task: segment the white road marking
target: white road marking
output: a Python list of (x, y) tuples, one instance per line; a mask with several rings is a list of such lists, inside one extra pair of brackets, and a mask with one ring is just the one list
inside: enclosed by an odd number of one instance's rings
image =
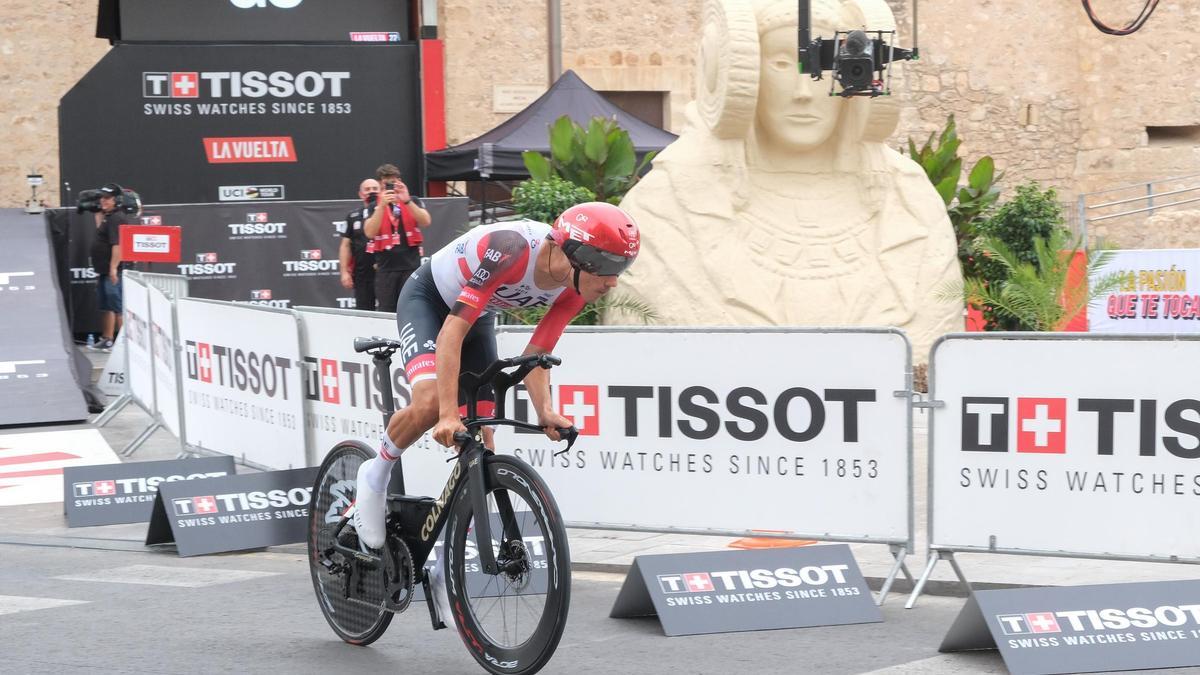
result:
[(139, 584), (195, 588), (230, 583), (271, 576), (275, 576), (281, 573), (240, 570), (144, 565), (133, 565), (125, 567), (54, 577), (60, 580)]
[(88, 601), (71, 600), (33, 597), (0, 595), (0, 615), (11, 614), (28, 611), (83, 604), (88, 604)]

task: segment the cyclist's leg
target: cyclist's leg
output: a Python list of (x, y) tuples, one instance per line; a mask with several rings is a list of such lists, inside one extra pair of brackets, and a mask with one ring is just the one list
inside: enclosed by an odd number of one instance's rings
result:
[[(485, 313), (479, 317), (464, 339), (461, 360), (461, 372), (470, 372), (481, 373), (498, 359), (497, 341), (495, 329), (496, 319), (492, 313)], [(477, 413), (480, 417), (491, 417), (495, 415), (495, 393), (492, 384), (488, 383), (479, 389)], [(483, 427), (483, 444), (490, 449), (495, 449), (493, 428)], [(466, 416), (466, 393), (459, 391), (460, 415)]]
[(404, 359), (406, 376), (412, 389), (412, 403), (391, 416), (378, 456), (362, 464), (357, 475), (357, 494), (354, 524), (361, 540), (369, 547), (378, 548), (383, 544), (385, 533), (387, 487), (393, 465), (403, 451), (436, 423), (438, 413), (434, 358), (436, 338), (448, 312), (426, 269), (426, 273), (404, 286), (398, 306), (399, 337), (404, 346), (401, 355)]

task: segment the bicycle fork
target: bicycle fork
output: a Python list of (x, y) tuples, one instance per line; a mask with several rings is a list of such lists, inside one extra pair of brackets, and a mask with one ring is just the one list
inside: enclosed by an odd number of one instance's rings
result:
[[(477, 548), (483, 573), (494, 576), (503, 573), (515, 573), (520, 571), (521, 561), (508, 559), (505, 548), (505, 543), (522, 540), (522, 535), (516, 523), (516, 519), (508, 493), (502, 490), (491, 493), (485, 469), (484, 452), (480, 451), (467, 462), (468, 481), (471, 488), (471, 497)], [(492, 528), (491, 517), (487, 501), (490, 493), (495, 501), (503, 532), (503, 537), (500, 541), (501, 554), (504, 558), (502, 565), (498, 563), (492, 544)]]

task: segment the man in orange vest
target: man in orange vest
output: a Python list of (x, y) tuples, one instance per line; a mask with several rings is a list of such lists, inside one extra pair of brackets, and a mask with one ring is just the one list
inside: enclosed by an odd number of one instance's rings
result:
[(374, 254), (376, 272), (375, 281), (377, 309), (382, 312), (395, 312), (398, 298), (405, 282), (421, 265), (422, 229), (431, 223), (431, 216), (418, 198), (412, 196), (402, 181), (399, 169), (391, 164), (384, 164), (377, 169), (377, 177), (382, 189), (377, 207), (363, 224), (363, 231), (369, 240), (367, 252)]

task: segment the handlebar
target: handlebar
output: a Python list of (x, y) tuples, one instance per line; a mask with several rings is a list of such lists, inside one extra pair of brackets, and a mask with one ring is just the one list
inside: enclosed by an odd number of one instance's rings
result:
[[(560, 440), (564, 440), (568, 443), (565, 449), (555, 452), (556, 455), (569, 451), (576, 441), (578, 437), (579, 433), (574, 425), (565, 428), (555, 427), (560, 436)], [(498, 423), (508, 423), (514, 426), (518, 426), (531, 429), (545, 430), (535, 425), (531, 425), (510, 420), (497, 419), (495, 420), (478, 420), (476, 424), (493, 422)], [(456, 444), (461, 446), (473, 440), (473, 436), (465, 432), (455, 432), (453, 438)]]

